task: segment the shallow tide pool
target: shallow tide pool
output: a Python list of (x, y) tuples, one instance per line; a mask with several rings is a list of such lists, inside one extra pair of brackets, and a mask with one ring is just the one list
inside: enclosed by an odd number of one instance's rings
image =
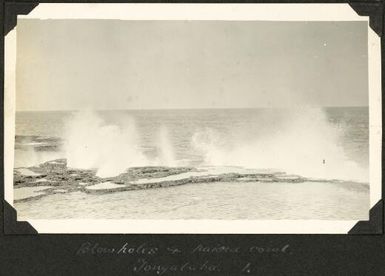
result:
[(295, 183), (275, 182), (271, 183), (255, 182), (217, 182), (213, 183), (190, 184), (165, 188), (119, 192), (104, 194), (89, 194), (81, 192), (76, 192), (51, 195), (41, 198), (15, 204), (18, 214), (18, 219), (147, 219), (220, 219), (225, 220), (248, 219), (269, 220), (286, 219), (353, 220), (363, 220), (368, 219), (369, 202), (369, 189), (368, 185), (346, 182), (342, 183), (334, 182), (311, 182)]

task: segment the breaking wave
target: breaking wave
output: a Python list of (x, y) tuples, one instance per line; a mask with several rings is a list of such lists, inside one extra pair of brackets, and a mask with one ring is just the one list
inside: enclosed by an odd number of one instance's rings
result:
[[(230, 135), (213, 128), (208, 127), (192, 131), (189, 154), (201, 156), (203, 166), (237, 166), (256, 169), (271, 169), (310, 178), (348, 180), (368, 182), (368, 169), (362, 167), (347, 157), (343, 148), (341, 138), (343, 130), (330, 122), (322, 109), (318, 108), (303, 108), (295, 110), (285, 110), (284, 116), (275, 116), (273, 110), (256, 123), (261, 124), (256, 134), (246, 139), (240, 135)], [(81, 111), (74, 114), (66, 125), (64, 149), (65, 156), (69, 167), (88, 169), (97, 169), (97, 175), (103, 177), (116, 176), (131, 167), (150, 166), (178, 166), (178, 161), (175, 156), (175, 145), (170, 137), (168, 128), (162, 125), (157, 128), (157, 135), (153, 135), (153, 145), (157, 153), (155, 157), (149, 157), (144, 150), (141, 142), (142, 138), (136, 127), (134, 119), (127, 115), (119, 117), (120, 122), (108, 124), (94, 111)]]
[(269, 168), (283, 171), (287, 173), (300, 175), (305, 177), (325, 179), (351, 180), (364, 182), (368, 182), (368, 170), (361, 167), (346, 156), (341, 143), (341, 130), (330, 123), (322, 110), (317, 108), (303, 108), (298, 110), (289, 110), (285, 111), (286, 116), (266, 123), (269, 127), (261, 126), (259, 135), (255, 139), (232, 141), (231, 145), (226, 145), (226, 138), (218, 132), (212, 129), (203, 129), (195, 133), (192, 138), (192, 146), (204, 156), (204, 164), (212, 166), (239, 166), (251, 168)]
[(171, 166), (176, 166), (176, 162), (171, 144), (169, 140), (168, 130), (163, 126), (159, 129), (159, 134), (157, 146), (158, 157), (152, 159), (146, 156), (140, 144), (141, 139), (136, 127), (134, 119), (128, 115), (120, 117), (118, 124), (106, 124), (96, 112), (90, 111), (80, 111), (75, 113), (66, 124), (65, 131), (65, 136), (64, 151), (68, 166), (73, 168), (92, 169), (97, 169), (97, 175), (101, 177), (108, 177), (117, 175), (124, 172), (131, 167), (152, 166), (156, 165)]

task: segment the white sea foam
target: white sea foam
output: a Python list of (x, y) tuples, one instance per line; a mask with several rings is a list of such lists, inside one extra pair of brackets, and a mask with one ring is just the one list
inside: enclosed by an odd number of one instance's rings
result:
[(313, 177), (325, 179), (341, 179), (368, 182), (368, 171), (347, 158), (342, 147), (340, 146), (341, 130), (329, 123), (326, 116), (322, 110), (317, 108), (303, 108), (296, 110), (287, 110), (285, 117), (281, 117), (264, 123), (269, 125), (268, 129), (261, 126), (261, 132), (259, 136), (245, 141), (233, 141), (230, 147), (222, 146), (227, 138), (212, 129), (205, 129), (195, 133), (192, 139), (192, 146), (203, 155), (205, 164), (215, 166), (240, 166), (256, 168), (271, 168), (308, 177)]
[[(286, 110), (277, 115), (272, 111), (267, 113), (255, 123), (261, 124), (255, 137), (242, 138), (234, 133), (226, 134), (209, 127), (196, 131), (192, 136), (192, 146), (191, 150), (194, 154), (203, 156), (204, 163), (200, 165), (209, 166), (238, 166), (259, 169), (270, 169), (313, 178), (351, 180), (363, 182), (368, 182), (368, 170), (361, 167), (345, 155), (341, 140), (342, 130), (329, 122), (324, 112), (319, 108), (302, 108), (295, 110)], [(115, 176), (123, 172), (130, 167), (162, 165), (160, 166), (177, 166), (178, 162), (175, 157), (174, 145), (168, 129), (162, 124), (158, 129), (158, 135), (154, 135), (153, 145), (157, 150), (158, 155), (150, 158), (144, 153), (141, 141), (141, 137), (136, 128), (134, 119), (126, 115), (120, 117), (120, 121), (115, 124), (108, 124), (100, 118), (96, 112), (88, 111), (82, 111), (73, 115), (71, 120), (67, 123), (65, 139), (65, 153), (69, 167), (88, 169), (92, 168), (97, 169), (97, 175), (103, 177)]]
[(97, 168), (97, 176), (106, 177), (116, 175), (133, 166), (145, 166), (150, 163), (139, 149), (139, 137), (133, 119), (127, 116), (121, 121), (125, 124), (117, 125), (107, 125), (95, 112), (89, 111), (82, 111), (73, 114), (72, 118), (66, 123), (65, 140), (65, 152), (68, 167), (87, 169)]
[(115, 124), (106, 124), (96, 112), (88, 111), (82, 111), (73, 114), (73, 115), (66, 125), (64, 149), (67, 160), (67, 167), (87, 169), (97, 169), (97, 175), (101, 177), (106, 177), (115, 176), (123, 172), (130, 167), (150, 166), (154, 165), (171, 166), (176, 166), (173, 148), (170, 140), (168, 131), (166, 127), (161, 126), (159, 130), (159, 134), (155, 143), (158, 149), (158, 156), (151, 159), (144, 154), (143, 149), (140, 144), (140, 136), (136, 128), (134, 119), (128, 115), (120, 117), (119, 121)]
[(170, 141), (170, 138), (168, 130), (164, 125), (162, 125), (159, 130), (158, 141), (159, 161), (158, 159), (159, 165), (168, 166), (173, 167), (171, 166), (176, 166), (177, 162), (176, 162), (174, 150), (172, 145)]

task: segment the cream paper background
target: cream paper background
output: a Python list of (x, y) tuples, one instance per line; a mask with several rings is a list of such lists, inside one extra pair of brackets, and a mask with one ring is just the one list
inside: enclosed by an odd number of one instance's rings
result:
[[(19, 15), (18, 18), (61, 19), (110, 19), (133, 20), (230, 20), (309, 21), (369, 21), (368, 17), (358, 16), (354, 10), (347, 4), (53, 4), (39, 4), (29, 15)], [(219, 233), (340, 233), (346, 233), (354, 226), (357, 221), (297, 220), (103, 220), (77, 220), (69, 219), (67, 220), (27, 220), (40, 233)], [(382, 128), (381, 115), (381, 58), (380, 39), (370, 27), (368, 33), (369, 103), (370, 200), (371, 208), (381, 199), (381, 132)], [(6, 201), (13, 205), (13, 178), (16, 93), (15, 89), (16, 49), (16, 36), (17, 26), (5, 37), (5, 80), (4, 113), (4, 193)]]

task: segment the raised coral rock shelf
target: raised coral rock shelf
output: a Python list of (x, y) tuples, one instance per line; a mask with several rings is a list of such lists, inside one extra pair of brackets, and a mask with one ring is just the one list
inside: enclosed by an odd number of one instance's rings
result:
[(96, 176), (96, 170), (89, 170), (68, 168), (65, 159), (60, 159), (43, 163), (38, 166), (14, 169), (14, 202), (18, 202), (41, 198), (48, 195), (78, 191), (97, 194), (144, 189), (167, 187), (195, 183), (220, 182), (254, 182), (303, 182), (308, 180), (303, 177), (276, 172), (258, 172), (237, 168), (231, 170), (227, 169), (219, 169), (214, 167), (200, 168), (200, 169), (189, 167), (141, 167), (129, 168), (126, 172), (114, 177), (103, 178)]

